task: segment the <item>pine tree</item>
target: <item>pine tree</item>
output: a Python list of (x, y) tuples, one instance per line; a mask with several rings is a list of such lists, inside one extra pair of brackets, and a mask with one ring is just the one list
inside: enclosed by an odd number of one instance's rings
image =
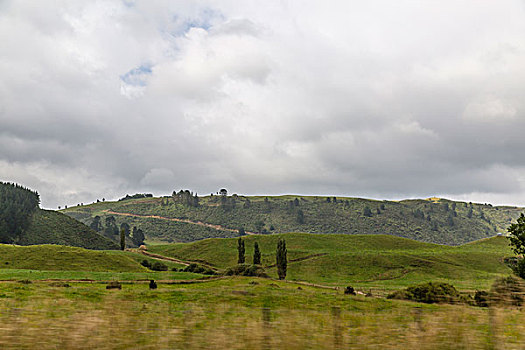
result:
[(255, 242), (254, 247), (253, 264), (256, 265), (260, 265), (261, 263), (261, 255), (258, 244), (259, 243)]
[(121, 250), (124, 250), (125, 248), (125, 240), (126, 232), (124, 227), (121, 227), (120, 232), (120, 246)]
[(245, 262), (245, 248), (244, 241), (239, 236), (238, 243), (238, 264), (244, 264)]
[(276, 254), (276, 262), (279, 279), (285, 279), (287, 270), (287, 253), (286, 244), (284, 239), (280, 239), (278, 242)]

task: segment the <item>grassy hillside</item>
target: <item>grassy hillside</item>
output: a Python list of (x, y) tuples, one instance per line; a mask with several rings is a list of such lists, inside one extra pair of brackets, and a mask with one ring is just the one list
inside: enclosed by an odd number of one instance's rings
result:
[(505, 232), (509, 224), (517, 218), (524, 209), (513, 207), (498, 207), (487, 204), (477, 204), (439, 199), (392, 201), (380, 201), (356, 198), (312, 197), (290, 196), (264, 197), (247, 197), (234, 195), (226, 197), (218, 196), (199, 197), (199, 206), (193, 206), (181, 201), (176, 197), (131, 199), (117, 202), (103, 202), (85, 206), (69, 208), (64, 213), (87, 224), (97, 215), (103, 218), (108, 215), (108, 211), (126, 214), (182, 219), (222, 226), (218, 230), (203, 226), (154, 218), (134, 217), (113, 214), (119, 223), (125, 221), (144, 230), (148, 241), (185, 242), (214, 237), (232, 237), (236, 234), (226, 229), (238, 230), (241, 226), (247, 231), (269, 233), (302, 232), (314, 233), (387, 234), (428, 242), (452, 245), (459, 245), (479, 239), (493, 236), (499, 232)]
[(3, 245), (0, 245), (0, 269), (24, 269), (62, 271), (101, 271), (124, 272), (143, 272), (147, 270), (138, 263), (136, 259), (123, 252), (115, 251), (94, 251), (81, 248), (52, 245), (39, 245), (25, 246)]
[[(432, 280), (449, 282), (462, 288), (471, 289), (488, 287), (496, 277), (509, 274), (510, 270), (503, 262), (503, 258), (512, 255), (505, 237), (496, 237), (456, 247), (424, 243), (397, 237), (384, 235), (318, 235), (294, 233), (293, 234), (244, 236), (247, 262), (251, 261), (253, 254), (253, 245), (256, 240), (262, 252), (262, 261), (271, 276), (277, 277), (275, 268), (271, 267), (275, 262), (275, 252), (278, 239), (285, 237), (288, 251), (288, 279), (343, 286), (349, 284), (366, 287), (398, 288), (405, 285)], [(224, 268), (237, 264), (237, 239), (208, 239), (188, 244), (175, 244), (150, 246), (149, 250), (159, 254), (187, 260), (199, 260), (220, 268)]]
[(28, 227), (18, 238), (17, 244), (23, 245), (44, 244), (54, 244), (81, 247), (89, 249), (120, 249), (116, 243), (97, 233), (84, 224), (65, 215), (58, 212), (38, 209), (32, 216)]

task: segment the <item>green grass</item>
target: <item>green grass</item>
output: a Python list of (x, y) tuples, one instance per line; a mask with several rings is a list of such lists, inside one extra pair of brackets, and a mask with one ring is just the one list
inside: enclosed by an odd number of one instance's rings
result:
[(100, 272), (104, 271), (125, 272), (143, 272), (148, 270), (143, 267), (133, 258), (125, 252), (115, 251), (96, 251), (80, 248), (55, 245), (42, 245), (24, 246), (0, 245), (0, 269), (19, 269), (77, 271), (91, 271)]
[[(69, 208), (63, 212), (89, 225), (95, 215), (103, 217), (108, 215), (105, 210), (142, 215), (155, 215), (170, 218), (188, 219), (218, 225), (230, 229), (237, 229), (243, 227), (248, 231), (257, 231), (257, 222), (264, 222), (263, 230), (269, 233), (302, 232), (316, 233), (379, 234), (389, 234), (421, 241), (452, 245), (458, 245), (479, 239), (493, 236), (498, 232), (505, 232), (510, 223), (518, 217), (524, 208), (508, 207), (495, 207), (490, 205), (455, 202), (443, 199), (429, 200), (383, 201), (356, 198), (338, 197), (334, 204), (332, 196), (329, 203), (326, 197), (300, 196), (229, 196), (226, 200), (227, 205), (221, 204), (224, 200), (219, 196), (200, 197), (200, 207), (192, 207), (176, 202), (171, 197), (166, 205), (166, 198), (153, 198), (97, 203), (85, 206)], [(234, 233), (190, 224), (149, 218), (134, 218), (115, 215), (118, 222), (127, 222), (131, 225), (142, 228), (148, 240), (155, 242), (189, 242), (205, 238), (222, 237), (232, 237)], [(300, 209), (304, 215), (304, 223), (299, 223), (297, 217)], [(364, 207), (370, 207), (372, 214), (369, 218), (364, 215)], [(298, 205), (293, 204), (297, 197)]]
[(59, 212), (39, 209), (32, 215), (29, 227), (21, 234), (16, 243), (22, 245), (51, 244), (64, 245), (80, 247), (91, 249), (118, 249), (119, 247), (116, 243), (97, 233), (85, 225)]
[[(505, 237), (496, 237), (457, 247), (424, 243), (392, 236), (380, 235), (318, 235), (294, 233), (295, 234), (244, 236), (247, 262), (252, 260), (254, 242), (258, 241), (262, 254), (263, 266), (272, 266), (275, 262), (275, 251), (278, 239), (285, 237), (288, 251), (288, 279), (293, 280), (342, 286), (351, 285), (389, 290), (432, 280), (452, 283), (460, 288), (470, 290), (488, 288), (497, 277), (508, 275), (511, 271), (503, 262), (503, 258), (512, 255)], [(152, 252), (185, 260), (203, 261), (222, 270), (237, 263), (237, 239), (208, 239), (186, 244), (155, 245), (148, 248)], [(277, 277), (275, 268), (266, 269), (272, 277)], [(294, 262), (294, 259), (307, 259)]]
[(525, 341), (522, 310), (516, 309), (494, 309), (478, 308), (461, 305), (431, 305), (361, 296), (346, 296), (341, 291), (321, 289), (270, 280), (237, 277), (187, 285), (168, 285), (160, 283), (158, 290), (150, 291), (146, 284), (124, 284), (122, 290), (106, 290), (104, 284), (71, 283), (69, 288), (52, 286), (48, 281), (25, 284), (10, 282), (0, 284), (0, 347), (4, 349), (70, 349), (89, 348), (106, 349), (123, 348), (158, 349), (205, 349), (210, 348), (233, 349), (322, 349), (326, 348), (345, 349), (379, 348), (384, 349), (453, 349), (522, 348)]

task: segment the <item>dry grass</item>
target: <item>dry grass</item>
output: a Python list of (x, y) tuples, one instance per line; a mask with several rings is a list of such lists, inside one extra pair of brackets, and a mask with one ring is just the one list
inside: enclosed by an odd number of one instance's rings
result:
[[(282, 283), (275, 288), (262, 282), (256, 285), (250, 282), (254, 279), (236, 279), (211, 282), (207, 285), (184, 286), (162, 285), (155, 292), (146, 290), (144, 286), (127, 286), (121, 291), (107, 291), (100, 285), (74, 284), (69, 288), (55, 288), (43, 283), (24, 285), (12, 283), (2, 285), (0, 304), (0, 349), (246, 349), (522, 349), (525, 345), (525, 314), (519, 308), (478, 308), (461, 305), (423, 305), (414, 303), (361, 297), (346, 297), (337, 292), (305, 287), (301, 289)], [(249, 291), (245, 294), (233, 293), (241, 289)]]

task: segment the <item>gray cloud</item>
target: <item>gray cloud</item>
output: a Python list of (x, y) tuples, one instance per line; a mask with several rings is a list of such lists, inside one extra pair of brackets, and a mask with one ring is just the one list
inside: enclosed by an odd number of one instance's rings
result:
[(522, 1), (506, 1), (480, 6), (475, 1), (427, 3), (376, 1), (358, 4), (344, 1), (327, 4), (311, 1), (298, 3), (266, 2), (264, 6), (250, 2), (191, 2), (105, 1), (90, 3), (60, 1), (53, 7), (30, 1), (3, 1), (0, 13), (0, 180), (20, 182), (39, 191), (45, 207), (121, 197), (125, 193), (150, 191), (161, 194), (188, 187), (204, 195), (224, 186), (237, 193), (305, 193), (393, 198), (443, 196), (468, 200), (525, 205), (525, 161), (520, 152), (525, 146), (525, 107), (522, 96), (525, 77), (525, 10)]

